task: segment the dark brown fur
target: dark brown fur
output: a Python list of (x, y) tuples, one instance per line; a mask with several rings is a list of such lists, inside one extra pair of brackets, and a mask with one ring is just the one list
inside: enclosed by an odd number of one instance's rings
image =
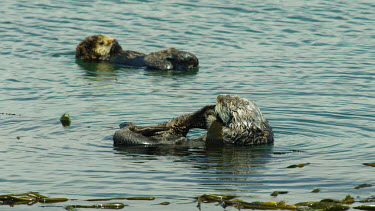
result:
[[(76, 58), (79, 58), (85, 61), (90, 61), (95, 62), (106, 61), (114, 64), (127, 66), (144, 67), (160, 70), (176, 70), (185, 71), (198, 66), (199, 62), (196, 56), (191, 53), (171, 48), (157, 52), (153, 52), (147, 55), (136, 51), (123, 50), (122, 48), (116, 40), (104, 35), (94, 35), (87, 37), (76, 46)], [(110, 46), (110, 50), (105, 49)], [(102, 51), (98, 51), (98, 49), (103, 49)]]
[(264, 117), (255, 103), (247, 99), (232, 95), (218, 95), (216, 105), (208, 105), (193, 113), (180, 116), (160, 125), (143, 127), (139, 126), (135, 126), (131, 123), (122, 124), (123, 129), (116, 131), (113, 138), (116, 145), (139, 144), (176, 144), (176, 141), (181, 142), (187, 141), (186, 137), (190, 129), (195, 128), (207, 129), (207, 132), (203, 139), (205, 140), (206, 144), (218, 145), (226, 143), (236, 145), (255, 145), (273, 143), (274, 141), (272, 129), (268, 122)]
[(210, 117), (215, 115), (214, 114), (215, 105), (207, 105), (201, 109), (191, 114), (187, 114), (174, 118), (168, 122), (155, 126), (146, 126), (144, 127), (140, 126), (136, 126), (131, 123), (123, 123), (123, 127), (129, 127), (130, 130), (145, 136), (152, 136), (156, 134), (156, 133), (165, 132), (178, 136), (183, 136), (185, 137), (191, 128), (195, 128), (208, 129), (210, 122)]

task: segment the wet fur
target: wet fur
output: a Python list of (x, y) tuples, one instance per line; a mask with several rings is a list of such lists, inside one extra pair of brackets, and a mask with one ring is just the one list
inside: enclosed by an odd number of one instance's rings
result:
[(147, 55), (136, 51), (124, 50), (122, 48), (116, 40), (105, 35), (94, 35), (87, 37), (76, 46), (76, 58), (79, 58), (85, 61), (98, 62), (104, 61), (119, 65), (139, 67), (143, 67), (160, 70), (174, 70), (185, 71), (198, 66), (199, 62), (196, 56), (191, 53), (171, 48), (157, 52), (153, 52)]
[(224, 124), (222, 131), (223, 140), (225, 143), (229, 143), (237, 145), (254, 145), (270, 143), (274, 141), (272, 129), (267, 120), (266, 120), (256, 104), (249, 100), (238, 96), (232, 95), (218, 95), (216, 102), (215, 113), (217, 117), (221, 119)]
[(121, 129), (115, 132), (113, 138), (115, 146), (129, 145), (140, 144), (179, 144), (183, 143), (187, 141), (186, 136), (191, 128), (196, 128), (207, 129), (211, 125), (211, 121), (214, 117), (215, 105), (208, 105), (195, 112), (190, 114), (186, 114), (175, 118), (169, 121), (156, 126), (136, 126), (132, 123), (127, 122), (120, 124)]
[(149, 126), (143, 127), (139, 126), (135, 126), (131, 123), (124, 123), (120, 126), (122, 129), (116, 132), (113, 138), (116, 145), (122, 145), (138, 143), (139, 144), (148, 143), (159, 144), (157, 143), (172, 144), (180, 143), (186, 141), (186, 136), (190, 129), (195, 128), (207, 129), (207, 133), (204, 137), (206, 144), (218, 145), (226, 143), (237, 145), (254, 145), (270, 143), (274, 141), (272, 129), (268, 122), (258, 108), (255, 103), (247, 99), (232, 95), (219, 95), (216, 101), (216, 105), (208, 105), (193, 113), (180, 116), (162, 124), (155, 126)]

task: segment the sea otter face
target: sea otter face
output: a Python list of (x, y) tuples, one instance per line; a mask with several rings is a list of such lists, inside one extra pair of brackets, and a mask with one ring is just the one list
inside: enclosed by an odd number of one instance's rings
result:
[(231, 95), (218, 95), (217, 99), (216, 100), (215, 114), (226, 124), (228, 124), (232, 117), (231, 118), (230, 106), (227, 104), (231, 104), (229, 103), (233, 102), (232, 97)]
[(109, 37), (104, 35), (99, 35), (95, 43), (94, 51), (104, 59), (109, 57), (111, 48), (115, 40), (115, 39)]
[(99, 61), (108, 60), (110, 56), (111, 49), (116, 40), (112, 38), (105, 35), (94, 35), (87, 37), (82, 41), (79, 43), (76, 49), (76, 57), (85, 60), (91, 61), (95, 60)]

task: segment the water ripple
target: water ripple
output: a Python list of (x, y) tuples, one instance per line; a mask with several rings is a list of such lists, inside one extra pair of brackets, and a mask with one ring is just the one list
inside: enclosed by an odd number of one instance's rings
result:
[[(117, 197), (154, 195), (169, 200), (188, 210), (195, 205), (192, 198), (204, 193), (236, 194), (246, 201), (259, 200), (275, 200), (268, 195), (276, 189), (285, 189), (291, 192), (281, 199), (292, 203), (317, 198), (342, 198), (347, 194), (358, 196), (370, 196), (374, 189), (353, 190), (354, 183), (370, 183), (374, 180), (369, 173), (372, 169), (363, 167), (362, 162), (373, 162), (375, 108), (374, 63), (374, 36), (372, 26), (375, 20), (374, 3), (368, 0), (347, 2), (339, 1), (251, 1), (236, 3), (225, 0), (214, 2), (189, 0), (183, 3), (175, 1), (77, 1), (66, 0), (57, 2), (0, 1), (0, 12), (4, 17), (0, 22), (1, 43), (0, 115), (2, 148), (0, 154), (2, 178), (0, 182), (5, 193), (27, 192), (31, 190), (82, 200), (92, 197)], [(142, 125), (157, 124), (215, 102), (216, 95), (221, 93), (237, 94), (255, 101), (274, 129), (276, 141), (274, 145), (248, 149), (236, 148), (139, 148), (117, 149), (112, 147), (111, 137), (121, 121), (130, 121)], [(74, 58), (75, 46), (86, 36), (99, 33), (107, 34), (118, 39), (124, 49), (135, 50), (147, 53), (170, 47), (193, 52), (200, 58), (199, 71), (183, 73), (168, 73), (82, 62)], [(72, 127), (63, 128), (58, 119), (66, 111), (72, 117)], [(301, 169), (287, 169), (286, 166), (305, 162), (312, 163)], [(324, 189), (319, 196), (309, 193), (315, 187)], [(205, 132), (197, 130), (188, 135), (195, 136)], [(188, 204), (180, 204), (179, 199), (186, 199)], [(147, 206), (135, 202), (134, 207)]]

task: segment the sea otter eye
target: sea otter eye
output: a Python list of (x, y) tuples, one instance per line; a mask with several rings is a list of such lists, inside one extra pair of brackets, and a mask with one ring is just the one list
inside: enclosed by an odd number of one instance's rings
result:
[(100, 42), (99, 45), (103, 46), (104, 44), (104, 42)]

